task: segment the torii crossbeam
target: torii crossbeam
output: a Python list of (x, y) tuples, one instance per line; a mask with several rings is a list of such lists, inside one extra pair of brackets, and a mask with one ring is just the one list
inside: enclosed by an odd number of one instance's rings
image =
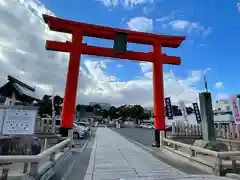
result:
[[(169, 64), (180, 65), (181, 61), (180, 57), (168, 56), (162, 53), (161, 48), (164, 47), (175, 48), (179, 47), (182, 42), (186, 38), (183, 36), (170, 36), (139, 32), (114, 28), (71, 21), (46, 15), (42, 15), (45, 22), (49, 26), (50, 30), (60, 32), (72, 34), (72, 42), (59, 42), (47, 40), (46, 45), (47, 50), (66, 52), (70, 53), (65, 92), (61, 121), (61, 127), (60, 131), (63, 136), (67, 136), (67, 131), (73, 128), (73, 124), (75, 108), (80, 62), (81, 54), (93, 55), (98, 56), (134, 60), (153, 63), (153, 80), (154, 102), (154, 122), (156, 147), (160, 145), (160, 136), (159, 131), (165, 131), (166, 127), (165, 123), (164, 102), (163, 68), (163, 64)], [(83, 42), (83, 36), (114, 40), (114, 47), (110, 48), (91, 46)], [(127, 51), (127, 42), (151, 45), (153, 49), (152, 52), (143, 52)]]

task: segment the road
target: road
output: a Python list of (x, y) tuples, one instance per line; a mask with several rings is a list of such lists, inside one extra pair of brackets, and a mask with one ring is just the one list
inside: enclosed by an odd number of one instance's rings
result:
[(150, 147), (153, 141), (153, 130), (141, 128), (122, 128), (118, 129), (115, 129), (115, 131), (116, 131), (122, 135), (126, 137), (134, 140), (144, 145), (145, 146), (146, 146)]
[[(154, 135), (153, 137), (154, 130), (142, 128), (122, 128), (118, 129), (113, 129), (122, 135), (128, 138), (133, 139), (133, 140), (138, 142), (145, 146), (150, 147), (151, 147), (152, 143), (154, 139), (153, 140)], [(170, 136), (171, 132), (167, 132), (167, 136), (169, 134)]]

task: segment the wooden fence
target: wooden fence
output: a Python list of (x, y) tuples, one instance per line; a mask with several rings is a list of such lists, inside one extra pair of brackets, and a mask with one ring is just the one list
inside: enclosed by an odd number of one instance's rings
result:
[[(175, 121), (172, 125), (172, 136), (201, 136), (202, 134), (202, 128), (200, 124), (191, 124)], [(221, 138), (236, 139), (240, 140), (240, 124), (227, 124), (223, 125), (219, 123), (220, 124), (215, 124), (215, 127), (216, 137)]]

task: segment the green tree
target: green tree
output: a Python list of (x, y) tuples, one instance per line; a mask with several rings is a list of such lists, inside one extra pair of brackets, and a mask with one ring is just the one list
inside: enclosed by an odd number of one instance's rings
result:
[(127, 105), (122, 105), (124, 106), (121, 106), (118, 108), (119, 114), (121, 117), (126, 118), (131, 116), (131, 106)]
[[(38, 112), (41, 117), (45, 114), (47, 114), (51, 116), (52, 116), (52, 101), (51, 96), (47, 95), (44, 95), (42, 99), (38, 102)], [(56, 114), (60, 114), (61, 110), (61, 105), (63, 102), (63, 98), (58, 95), (54, 96), (54, 106)]]
[(80, 112), (81, 108), (81, 105), (79, 104), (77, 104), (76, 109), (77, 112)]
[(102, 114), (103, 118), (108, 118), (109, 116), (109, 111), (104, 109)]
[(57, 95), (55, 96), (54, 97), (54, 104), (55, 112), (56, 114), (60, 114), (61, 112), (62, 104), (63, 102), (63, 98), (58, 95)]
[(52, 109), (51, 98), (49, 97), (52, 97), (48, 95), (44, 95), (42, 99), (39, 101), (38, 105), (39, 109), (38, 107), (38, 112), (41, 117), (45, 114), (47, 114), (51, 116), (52, 114)]
[(86, 108), (86, 112), (93, 112), (93, 107), (89, 105), (87, 105)]
[(112, 106), (109, 108), (108, 115), (110, 118), (111, 119), (115, 119), (119, 117), (118, 113), (117, 112), (117, 108), (113, 106)]
[(130, 112), (130, 116), (133, 118), (139, 118), (143, 116), (144, 112), (144, 108), (140, 105), (134, 105), (133, 107), (132, 105)]

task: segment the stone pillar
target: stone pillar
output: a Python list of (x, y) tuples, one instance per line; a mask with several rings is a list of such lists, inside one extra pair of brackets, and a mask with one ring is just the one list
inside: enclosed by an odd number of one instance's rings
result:
[(194, 146), (198, 146), (204, 148), (216, 151), (228, 151), (228, 146), (227, 148), (226, 144), (220, 142), (216, 142), (216, 138), (214, 122), (214, 117), (213, 113), (212, 104), (211, 93), (207, 92), (201, 92), (203, 93), (199, 93), (200, 107), (200, 111), (202, 118), (201, 117), (202, 133), (203, 139), (197, 140), (194, 142)]
[(202, 130), (203, 138), (204, 141), (211, 142), (215, 143), (216, 141), (215, 129), (214, 124), (214, 118), (212, 104), (211, 93), (207, 92), (201, 92), (203, 93), (199, 93), (200, 106), (200, 110), (202, 118), (202, 123), (201, 121), (202, 126)]

